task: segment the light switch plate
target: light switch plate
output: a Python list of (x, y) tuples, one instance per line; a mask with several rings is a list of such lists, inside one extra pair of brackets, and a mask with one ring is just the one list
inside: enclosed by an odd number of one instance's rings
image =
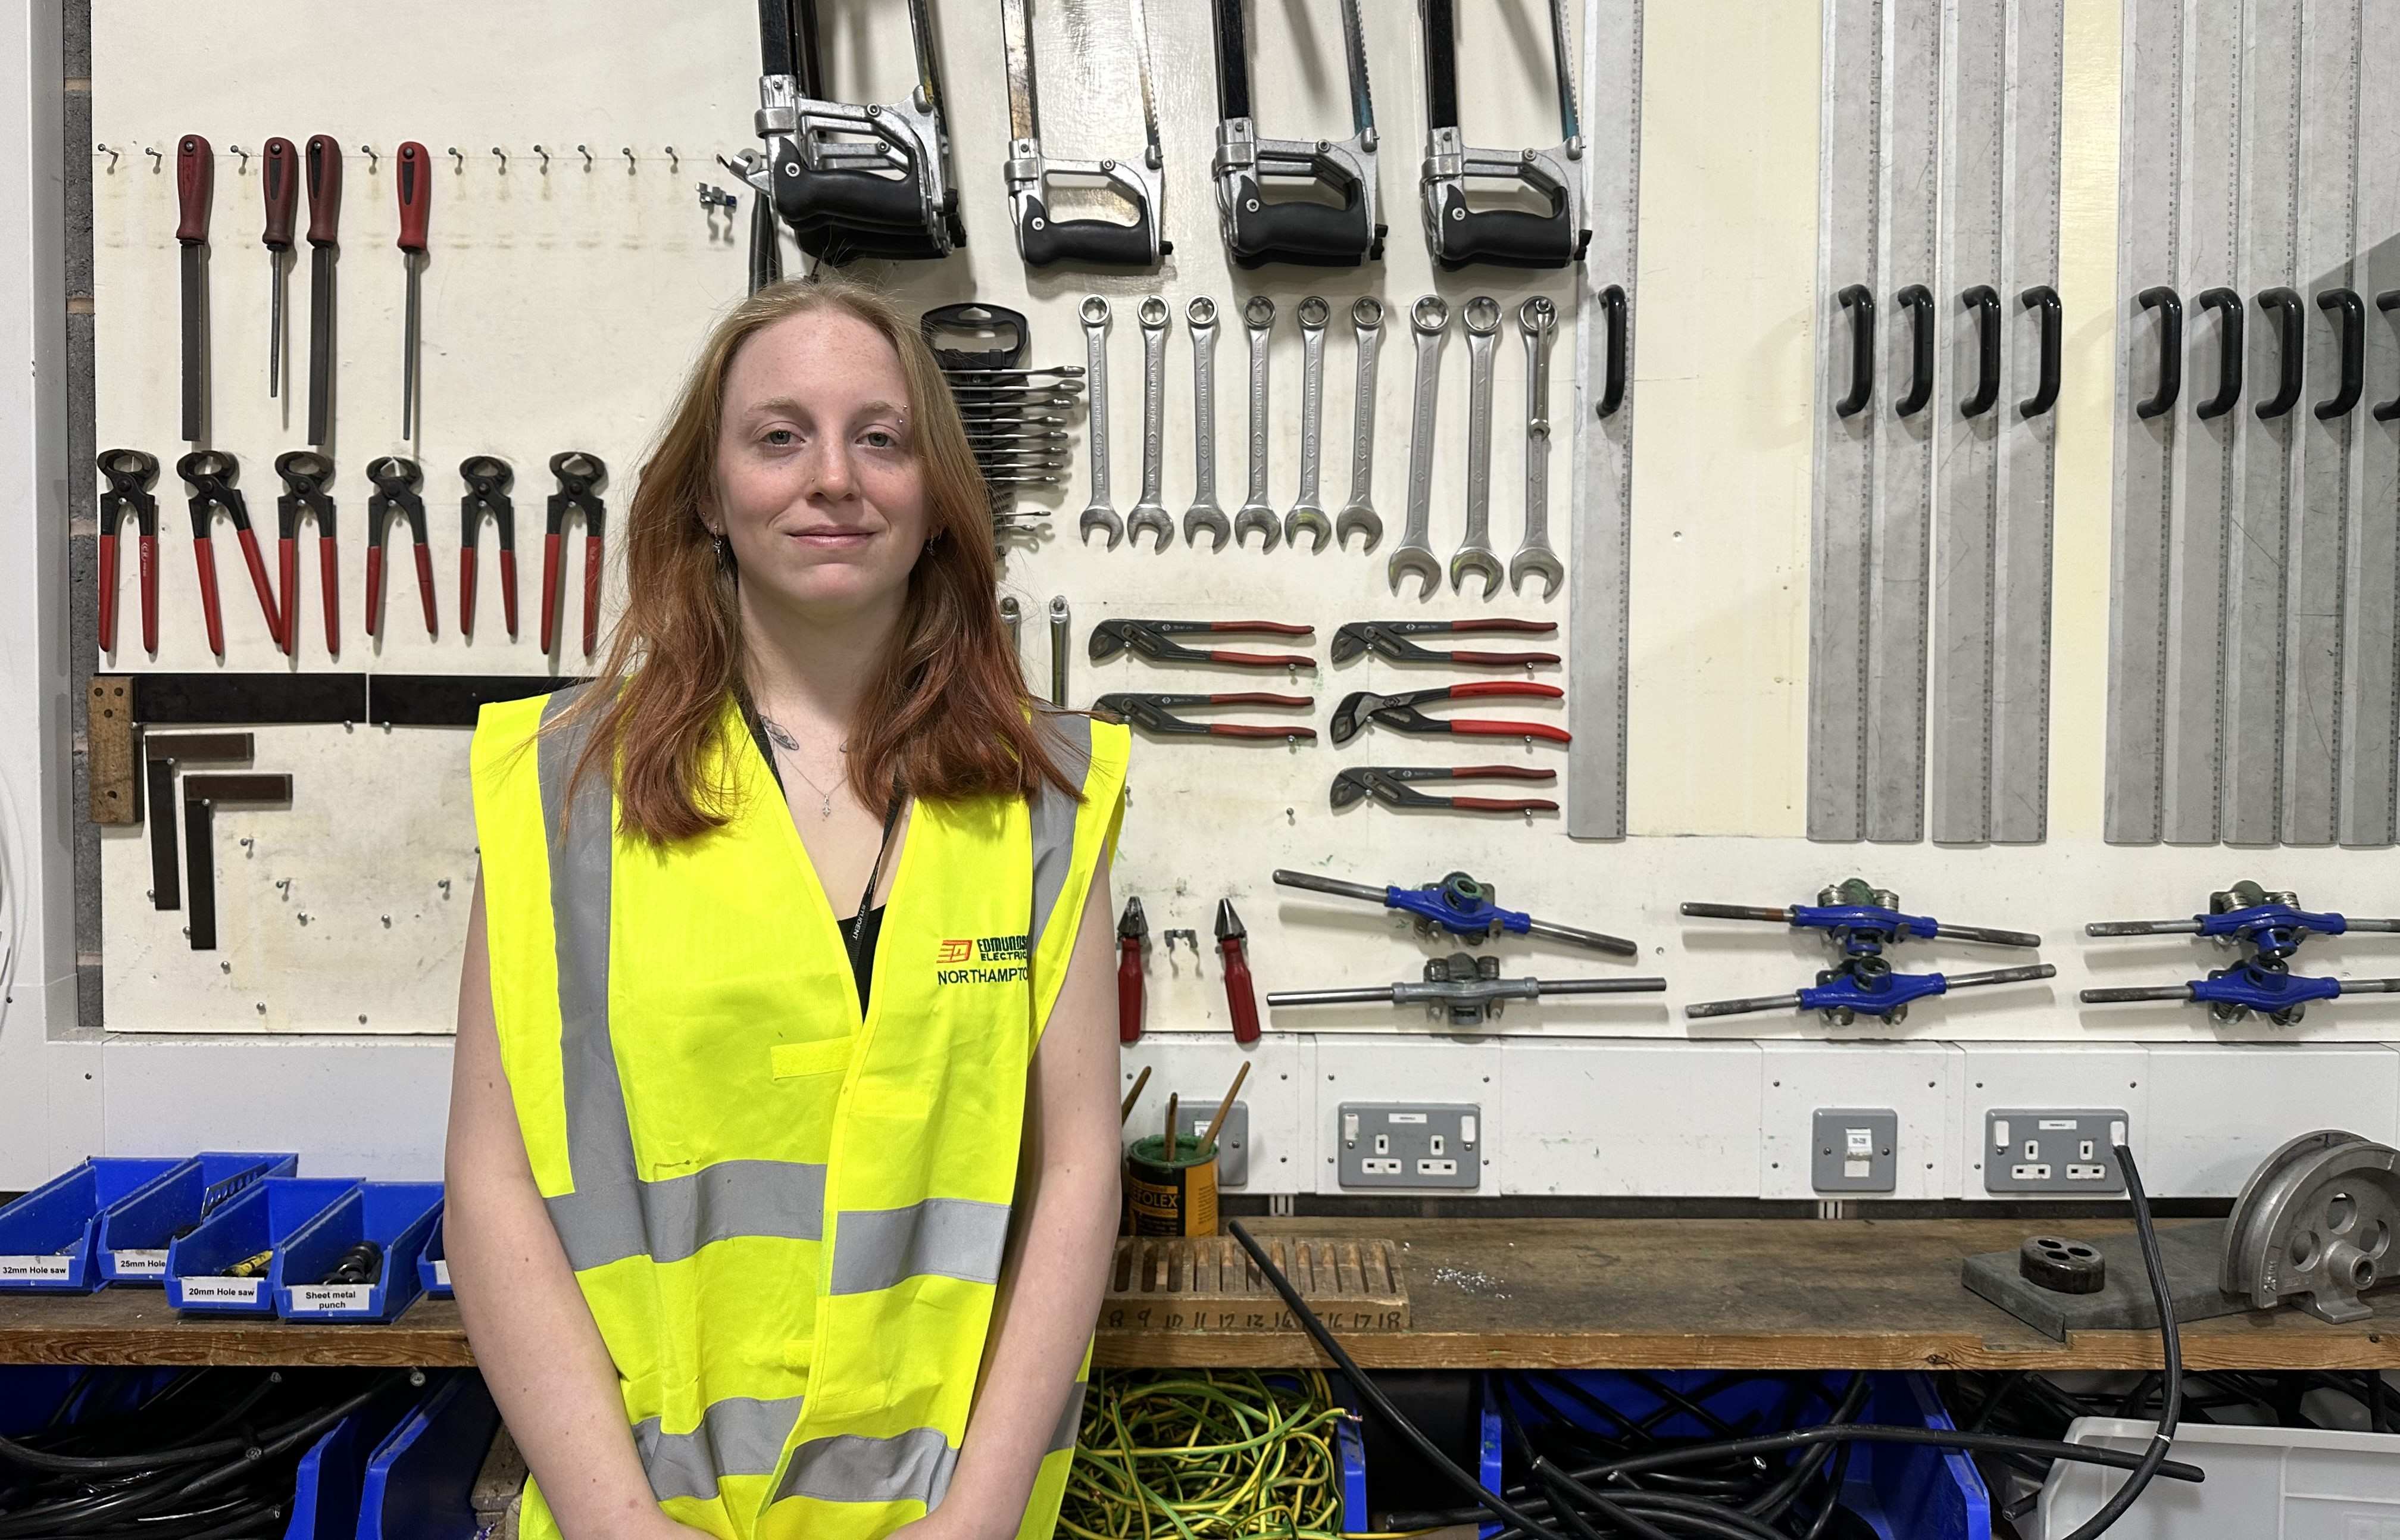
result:
[(1993, 1109), (1984, 1113), (1985, 1136), (1980, 1156), (1986, 1192), (2093, 1195), (2121, 1195), (2126, 1192), (2123, 1173), (2110, 1148), (2126, 1138), (2129, 1122), (2125, 1110)]
[(1343, 1102), (1337, 1107), (1338, 1180), (1344, 1188), (1474, 1189), (1480, 1187), (1481, 1120), (1480, 1104), (1439, 1104)]
[(1821, 1192), (1892, 1192), (1897, 1185), (1898, 1116), (1891, 1109), (1817, 1109), (1812, 1119), (1811, 1172), (1813, 1188)]

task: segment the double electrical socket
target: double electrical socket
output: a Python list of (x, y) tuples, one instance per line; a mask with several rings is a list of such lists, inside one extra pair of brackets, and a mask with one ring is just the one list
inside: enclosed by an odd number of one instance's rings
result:
[(1480, 1185), (1480, 1104), (1344, 1103), (1338, 1107), (1338, 1173), (1342, 1187), (1476, 1190)]
[(2125, 1192), (2124, 1175), (2110, 1148), (2126, 1140), (2129, 1123), (2124, 1110), (1993, 1109), (1985, 1113), (1986, 1135), (1982, 1154), (1985, 1192), (1993, 1193), (2072, 1193), (2089, 1195), (2120, 1194)]

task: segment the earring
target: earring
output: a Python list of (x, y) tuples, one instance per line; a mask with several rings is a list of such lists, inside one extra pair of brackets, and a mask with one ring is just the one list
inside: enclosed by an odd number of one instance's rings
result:
[(718, 564), (721, 567), (730, 568), (733, 566), (733, 556), (730, 543), (724, 534), (718, 533), (714, 538), (714, 550)]

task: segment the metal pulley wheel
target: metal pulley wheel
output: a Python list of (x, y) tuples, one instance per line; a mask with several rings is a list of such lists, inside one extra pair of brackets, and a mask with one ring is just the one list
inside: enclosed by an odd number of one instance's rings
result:
[(2400, 1228), (2400, 1152), (2344, 1130), (2319, 1130), (2293, 1139), (2267, 1159), (2246, 1182), (2228, 1221), (2219, 1288), (2264, 1310), (2288, 1300), (2327, 1322), (2352, 1323), (2374, 1314), (2359, 1298), (2400, 1269), (2392, 1248)]

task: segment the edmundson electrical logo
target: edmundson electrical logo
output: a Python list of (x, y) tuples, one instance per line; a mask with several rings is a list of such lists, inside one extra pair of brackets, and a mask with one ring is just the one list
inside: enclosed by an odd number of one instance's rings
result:
[(1024, 981), (1029, 975), (1029, 938), (1025, 934), (972, 938), (945, 938), (937, 946), (935, 981), (938, 985), (971, 984), (1002, 984)]

